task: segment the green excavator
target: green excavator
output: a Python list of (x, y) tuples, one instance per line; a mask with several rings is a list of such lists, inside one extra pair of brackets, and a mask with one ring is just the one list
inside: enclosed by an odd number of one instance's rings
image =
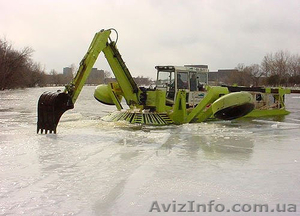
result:
[[(40, 97), (38, 103), (38, 112), (37, 133), (56, 133), (57, 126), (61, 116), (66, 110), (73, 109), (76, 101), (86, 81), (99, 54), (103, 52), (117, 81), (100, 85), (96, 87), (94, 94), (95, 99), (102, 103), (109, 105), (115, 105), (118, 110), (104, 117), (103, 120), (110, 121), (118, 121), (123, 120), (132, 123), (152, 125), (160, 125), (179, 124), (201, 122), (213, 119), (231, 120), (242, 117), (256, 117), (280, 115), (285, 115), (289, 113), (285, 108), (284, 99), (284, 95), (293, 92), (298, 93), (300, 91), (280, 88), (245, 87), (233, 86), (208, 86), (208, 68), (196, 66), (156, 66), (157, 74), (156, 86), (151, 88), (138, 87), (119, 52), (116, 45), (118, 38), (118, 33), (113, 28), (96, 33), (86, 54), (82, 60), (76, 75), (65, 87), (64, 91), (50, 92), (44, 92)], [(124, 110), (121, 101), (123, 97), (130, 109)], [(112, 31), (115, 31), (117, 35), (116, 41), (113, 41), (110, 36)]]

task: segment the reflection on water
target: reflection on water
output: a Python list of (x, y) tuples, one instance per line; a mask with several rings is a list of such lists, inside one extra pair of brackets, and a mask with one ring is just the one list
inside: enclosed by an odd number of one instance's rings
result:
[(52, 214), (61, 215), (148, 215), (149, 206), (155, 199), (169, 203), (173, 200), (181, 201), (196, 200), (203, 203), (213, 199), (223, 203), (273, 203), (277, 202), (288, 203), (300, 203), (297, 189), (299, 185), (300, 138), (299, 134), (300, 122), (299, 99), (291, 95), (287, 95), (287, 105), (292, 114), (281, 118), (251, 119), (243, 119), (232, 121), (215, 121), (206, 123), (164, 126), (158, 127), (138, 125), (131, 125), (126, 122), (104, 122), (99, 119), (116, 108), (99, 104), (93, 97), (93, 87), (85, 87), (73, 109), (64, 114), (58, 127), (58, 134), (36, 135), (36, 106), (39, 95), (46, 90), (53, 91), (59, 88), (42, 88), (0, 92), (0, 165), (1, 173), (0, 184), (1, 214), (48, 215)]
[(186, 155), (192, 157), (206, 157), (210, 159), (221, 159), (225, 157), (228, 159), (244, 160), (250, 157), (253, 150), (254, 145), (252, 139), (252, 134), (244, 131), (237, 130), (231, 131), (227, 129), (222, 125), (212, 123), (212, 125), (205, 124), (191, 125), (180, 126), (172, 130), (171, 134), (165, 142), (157, 151), (157, 155), (165, 155), (170, 153), (173, 148), (179, 148), (185, 152), (180, 155)]

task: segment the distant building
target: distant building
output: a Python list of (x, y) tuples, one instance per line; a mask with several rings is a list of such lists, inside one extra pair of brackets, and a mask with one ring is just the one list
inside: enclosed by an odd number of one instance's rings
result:
[(214, 71), (210, 71), (208, 77), (209, 83), (213, 85), (227, 84), (231, 84), (230, 81), (230, 79), (232, 76), (239, 75), (236, 73), (240, 72), (236, 69), (220, 69), (222, 70)]
[(107, 84), (113, 82), (117, 82), (116, 78), (111, 78), (109, 77), (104, 79), (104, 83)]
[(220, 84), (218, 82), (218, 71), (209, 71), (208, 76), (208, 83), (211, 85), (216, 85)]
[[(104, 70), (99, 70), (96, 68), (92, 68), (91, 72), (86, 81), (86, 84), (95, 85), (104, 83)], [(63, 68), (63, 75), (66, 79), (67, 77), (69, 82), (71, 77), (72, 80), (73, 76), (73, 72), (71, 67), (67, 67)]]
[[(139, 76), (137, 77), (133, 77), (133, 78), (135, 82), (138, 86), (148, 86), (155, 83), (154, 81), (149, 78), (145, 77), (141, 77)], [(116, 78), (105, 78), (104, 81), (105, 85), (106, 84), (113, 82), (117, 82)]]
[(65, 77), (69, 77), (73, 78), (73, 75), (72, 68), (68, 67), (64, 67), (66, 68), (63, 68), (63, 74)]
[(90, 84), (94, 85), (104, 83), (104, 70), (99, 70), (96, 68), (92, 68), (92, 69), (88, 78), (86, 82), (86, 84)]
[(218, 70), (218, 77), (219, 81), (223, 81), (224, 82), (228, 81), (228, 78), (237, 73), (239, 71), (236, 69), (221, 69), (223, 70)]

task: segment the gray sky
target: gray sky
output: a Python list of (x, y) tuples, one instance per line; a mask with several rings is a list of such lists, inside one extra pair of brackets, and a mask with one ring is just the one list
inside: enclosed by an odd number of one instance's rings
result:
[[(0, 0), (0, 36), (10, 41), (18, 48), (29, 46), (35, 50), (33, 59), (45, 66), (47, 73), (52, 69), (61, 72), (63, 67), (70, 66), (73, 62), (77, 66), (86, 52), (95, 32), (112, 27), (116, 29), (119, 33), (118, 47), (129, 69), (134, 76), (140, 75), (154, 77), (156, 72), (154, 66), (163, 65), (208, 64), (211, 71), (219, 69), (234, 68), (239, 63), (249, 64), (260, 63), (265, 54), (280, 50), (289, 51), (293, 54), (300, 54), (300, 0), (148, 0), (82, 0)], [(102, 54), (94, 67), (111, 71)]]

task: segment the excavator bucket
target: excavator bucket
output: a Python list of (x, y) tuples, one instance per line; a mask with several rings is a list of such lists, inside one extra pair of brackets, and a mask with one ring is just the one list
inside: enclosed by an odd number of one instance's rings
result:
[(44, 92), (40, 97), (38, 103), (38, 116), (37, 129), (37, 133), (41, 132), (42, 134), (45, 130), (45, 134), (50, 133), (56, 133), (56, 131), (57, 125), (63, 113), (68, 110), (74, 108), (74, 105), (70, 96), (66, 93), (58, 91), (59, 92)]

